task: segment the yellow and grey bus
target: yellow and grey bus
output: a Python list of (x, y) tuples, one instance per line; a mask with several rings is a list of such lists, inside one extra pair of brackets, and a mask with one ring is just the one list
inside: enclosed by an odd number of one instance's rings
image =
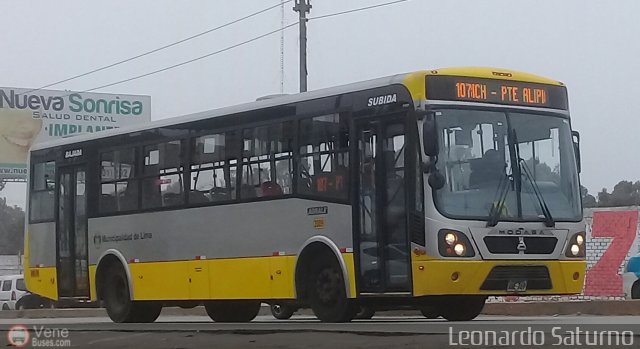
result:
[(114, 322), (153, 322), (163, 306), (203, 304), (212, 320), (224, 322), (252, 321), (262, 303), (310, 307), (322, 322), (350, 321), (361, 307), (379, 308), (409, 306), (421, 309), (426, 316), (441, 316), (449, 320), (470, 320), (479, 314), (488, 296), (577, 294), (582, 291), (585, 268), (585, 238), (579, 182), (579, 134), (571, 129), (566, 87), (560, 82), (521, 72), (487, 68), (449, 68), (410, 73), (299, 94), (279, 96), (237, 106), (168, 119), (142, 126), (73, 137), (34, 147), (30, 153), (28, 227), (25, 236), (25, 274), (28, 291), (56, 300), (69, 298), (101, 301)]

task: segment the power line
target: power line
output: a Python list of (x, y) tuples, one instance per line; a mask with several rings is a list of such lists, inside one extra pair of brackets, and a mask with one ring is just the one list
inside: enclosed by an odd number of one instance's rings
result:
[(117, 62), (80, 74), (42, 86), (23, 93), (26, 94), (66, 82), (117, 66), (152, 54), (160, 51), (180, 44), (199, 37), (221, 29), (227, 27), (263, 13), (275, 8), (282, 6), (287, 3), (288, 3), (294, 0), (284, 0), (277, 4), (229, 22), (185, 38), (157, 48)]
[[(143, 74), (97, 87), (81, 91), (75, 92), (78, 93), (89, 92), (139, 79), (182, 66), (225, 52), (240, 46), (242, 46), (260, 39), (285, 30), (298, 24), (298, 22), (294, 22), (275, 30), (263, 34), (236, 44), (227, 47), (208, 54), (163, 68)], [(331, 17), (365, 10), (385, 6), (407, 1), (409, 0), (397, 0), (391, 2), (364, 7), (315, 17), (309, 18), (307, 19), (319, 19)], [(293, 0), (288, 0), (282, 4), (292, 1)], [(276, 5), (280, 6), (281, 4)]]
[(368, 6), (339, 12), (323, 15), (308, 18), (308, 20), (313, 20), (326, 18), (345, 14), (371, 9), (386, 6), (395, 4), (408, 1), (410, 0), (395, 0), (397, 1), (393, 1), (385, 3)]
[(280, 32), (297, 24), (297, 22), (295, 22), (280, 28), (263, 34), (255, 37), (251, 39), (235, 44), (214, 52), (189, 60), (147, 73), (136, 76), (126, 79), (104, 85), (86, 90), (81, 91), (76, 93), (88, 92), (120, 84), (166, 71), (175, 68), (201, 60), (208, 57), (228, 51), (232, 49), (255, 41), (270, 35)]

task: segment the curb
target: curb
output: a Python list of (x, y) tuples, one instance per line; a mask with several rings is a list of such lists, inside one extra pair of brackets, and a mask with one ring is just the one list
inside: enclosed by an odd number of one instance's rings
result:
[[(515, 316), (544, 316), (567, 315), (584, 315), (619, 316), (640, 315), (640, 300), (630, 300), (626, 301), (587, 301), (565, 302), (536, 302), (514, 303), (486, 303), (482, 313), (486, 315)], [(66, 308), (64, 309), (45, 309), (0, 311), (0, 319), (14, 319), (25, 318), (29, 319), (48, 318), (72, 318), (95, 317), (107, 317), (106, 311), (102, 308)], [(176, 307), (169, 307), (163, 308), (161, 315), (170, 316), (207, 316), (203, 306), (199, 306), (191, 309), (184, 309)], [(415, 310), (394, 310), (378, 312), (380, 315), (395, 316), (421, 316), (420, 312)], [(262, 306), (259, 315), (270, 315), (270, 310), (268, 306)], [(301, 309), (296, 314), (313, 315), (309, 309)]]

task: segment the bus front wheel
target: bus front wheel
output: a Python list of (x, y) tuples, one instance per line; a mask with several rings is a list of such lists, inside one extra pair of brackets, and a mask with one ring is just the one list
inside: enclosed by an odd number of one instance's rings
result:
[(256, 300), (245, 300), (243, 301), (215, 301), (205, 302), (205, 309), (209, 317), (216, 322), (249, 322), (257, 316), (260, 310), (261, 302)]
[(103, 288), (102, 293), (105, 306), (107, 313), (111, 320), (117, 323), (134, 323), (132, 322), (147, 323), (154, 322), (159, 316), (162, 309), (162, 304), (158, 302), (144, 301), (132, 301), (130, 295), (128, 282), (125, 271), (121, 265), (113, 263), (106, 271), (105, 279), (102, 285)]
[(440, 315), (440, 311), (438, 307), (434, 305), (424, 305), (419, 308), (420, 311), (423, 316), (428, 319), (437, 319)]
[(347, 322), (352, 320), (358, 311), (352, 301), (347, 298), (346, 294), (345, 283), (341, 268), (335, 258), (325, 257), (316, 261), (312, 267), (307, 287), (310, 305), (314, 313), (318, 319), (324, 322)]
[(441, 316), (447, 320), (452, 321), (470, 321), (477, 317), (481, 312), (485, 304), (486, 297), (478, 296), (458, 296), (456, 297), (452, 297), (443, 303), (441, 309)]

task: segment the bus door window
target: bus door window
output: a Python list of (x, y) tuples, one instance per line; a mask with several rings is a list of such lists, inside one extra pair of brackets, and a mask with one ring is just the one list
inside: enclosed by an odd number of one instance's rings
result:
[(405, 176), (404, 170), (405, 138), (402, 124), (395, 124), (385, 129), (386, 135), (383, 146), (383, 153), (385, 166), (387, 190), (386, 196), (387, 214), (387, 227), (390, 244), (399, 243), (404, 244), (406, 240), (404, 237), (406, 229), (405, 204), (405, 184), (404, 180)]

